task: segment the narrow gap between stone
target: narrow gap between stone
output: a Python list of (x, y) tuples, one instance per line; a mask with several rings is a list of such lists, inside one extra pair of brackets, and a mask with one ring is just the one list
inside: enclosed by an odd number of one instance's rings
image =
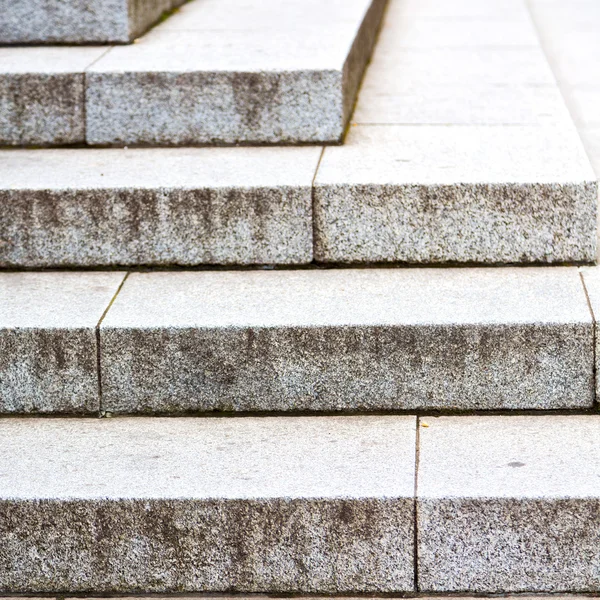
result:
[(95, 328), (96, 338), (96, 360), (97, 366), (98, 388), (99, 405), (98, 412), (99, 417), (103, 417), (103, 397), (102, 382), (101, 359), (101, 351), (100, 328), (104, 318), (112, 306), (124, 285), (129, 275), (128, 271), (123, 278), (115, 293), (102, 314)]
[(316, 179), (325, 150), (325, 146), (323, 146), (317, 163), (314, 175), (311, 182), (311, 218), (312, 240), (312, 253), (311, 262), (314, 262), (315, 253), (316, 249), (316, 237), (315, 214), (315, 206), (316, 202), (315, 197), (315, 183)]
[(416, 423), (415, 446), (415, 462), (414, 485), (413, 510), (413, 532), (414, 530), (413, 547), (414, 575), (414, 589), (417, 594), (419, 590), (418, 553), (418, 530), (417, 507), (418, 478), (420, 451), (420, 417), (416, 416)]
[(596, 394), (597, 386), (597, 373), (596, 362), (597, 358), (596, 354), (597, 340), (597, 322), (584, 278), (580, 268), (578, 271), (592, 319), (593, 325), (593, 335), (592, 340), (593, 346), (592, 351), (593, 363), (592, 367), (593, 373), (593, 387), (594, 409), (598, 409), (598, 398)]

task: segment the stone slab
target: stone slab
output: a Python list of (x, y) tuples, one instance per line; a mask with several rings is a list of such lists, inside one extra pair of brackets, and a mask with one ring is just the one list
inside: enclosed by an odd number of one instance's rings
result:
[(537, 47), (539, 43), (535, 28), (530, 20), (505, 20), (501, 15), (497, 18), (454, 16), (439, 18), (430, 15), (404, 14), (397, 13), (394, 9), (398, 2), (391, 1), (389, 7), (387, 17), (380, 33), (375, 55), (386, 45), (393, 45), (397, 48), (420, 48), (424, 49), (443, 48), (490, 47)]
[[(311, 21), (312, 28), (299, 27), (287, 17), (289, 5), (305, 7), (303, 1), (283, 3), (270, 0), (261, 9), (270, 19), (269, 33), (245, 23), (246, 10), (238, 12), (227, 5), (217, 7), (218, 14), (227, 16), (224, 21), (229, 29), (175, 30), (160, 26), (133, 45), (113, 48), (91, 68), (87, 78), (86, 126), (88, 143), (92, 145), (144, 144), (155, 145), (176, 145), (256, 143), (340, 142), (350, 115), (363, 71), (370, 56), (386, 0), (353, 0), (344, 4), (339, 18), (317, 19), (313, 11), (305, 11), (304, 22)], [(214, 3), (197, 4), (194, 19), (202, 21), (204, 9), (215, 12)], [(185, 24), (189, 17), (181, 15)]]
[(562, 95), (556, 86), (462, 85), (440, 85), (436, 83), (413, 84), (410, 80), (387, 78), (383, 69), (377, 74), (377, 66), (373, 65), (366, 76), (356, 108), (352, 118), (353, 123), (369, 125), (507, 125), (540, 125), (544, 126), (561, 125), (569, 121), (570, 117)]
[(120, 43), (130, 42), (143, 33), (165, 13), (186, 0), (60, 0), (25, 0), (18, 2), (11, 0), (0, 0), (0, 14), (4, 15), (0, 23), (0, 44), (82, 44), (115, 42)]
[(11, 419), (0, 422), (0, 469), (2, 473), (0, 535), (0, 585), (5, 592), (69, 593), (201, 592), (324, 593), (405, 592), (413, 590), (415, 417), (362, 417), (342, 418), (148, 419)]
[(96, 327), (123, 279), (124, 274), (116, 272), (77, 273), (73, 272), (3, 272), (0, 276), (0, 413), (89, 413), (99, 410)]
[(533, 592), (597, 592), (600, 588), (600, 528), (597, 517), (600, 503), (600, 419), (597, 415), (580, 416), (515, 416), (426, 418), (427, 427), (421, 427), (417, 500), (418, 553), (418, 586), (423, 593), (472, 592), (482, 593)]
[(282, 271), (134, 273), (129, 278), (100, 326), (103, 409), (116, 413), (172, 413), (206, 411), (304, 411), (416, 409), (550, 409), (591, 407), (594, 399), (592, 319), (577, 268), (548, 269), (395, 269)]
[(597, 196), (596, 178), (574, 127), (568, 123), (565, 127), (375, 126), (352, 126), (344, 146), (326, 148), (315, 180), (315, 259), (322, 262), (360, 263), (397, 261), (413, 263), (439, 262), (512, 263), (590, 262), (595, 261)]
[(312, 261), (312, 184), (321, 148), (303, 148), (73, 149), (0, 151), (0, 266), (21, 268), (28, 267), (122, 265), (273, 264), (300, 264)]
[[(54, 47), (50, 48), (25, 47), (21, 48), (0, 48), (0, 145), (12, 146), (19, 145), (43, 146), (48, 145), (65, 145), (83, 143), (85, 139), (85, 92), (84, 73), (87, 67), (100, 57), (107, 49), (99, 47), (83, 48)], [(0, 9), (0, 15), (11, 11)]]
[(404, 15), (442, 19), (459, 17), (468, 18), (491, 19), (496, 20), (527, 21), (529, 17), (526, 5), (522, 0), (487, 0), (483, 3), (479, 0), (391, 0), (389, 8), (389, 16)]

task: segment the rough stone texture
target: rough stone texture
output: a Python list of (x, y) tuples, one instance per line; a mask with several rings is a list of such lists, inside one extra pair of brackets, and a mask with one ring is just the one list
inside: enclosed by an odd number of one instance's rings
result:
[(84, 70), (107, 50), (102, 48), (0, 48), (0, 145), (59, 145), (83, 143), (85, 139), (84, 121), (85, 109)]
[(0, 153), (0, 195), (0, 266), (23, 267), (123, 265), (272, 264), (306, 264), (312, 260), (312, 181), (321, 152), (321, 148), (214, 148), (210, 149), (101, 149), (6, 151)]
[(104, 409), (116, 413), (202, 411), (258, 411), (436, 409), (546, 409), (591, 407), (594, 399), (592, 322), (582, 284), (575, 268), (544, 269), (448, 269), (215, 272), (131, 274), (101, 325), (101, 361)]
[(326, 148), (315, 181), (315, 260), (348, 263), (396, 261), (410, 262), (551, 263), (595, 260), (596, 247), (597, 182), (580, 140), (572, 125), (562, 127), (526, 127), (358, 126), (352, 128), (344, 146)]
[(129, 42), (142, 33), (160, 18), (163, 13), (181, 4), (183, 0), (22, 0), (0, 0), (0, 44), (63, 43), (83, 44), (88, 43)]
[[(286, 3), (273, 1), (262, 7), (270, 22), (268, 33), (244, 22), (246, 11), (239, 12), (225, 1), (215, 10), (215, 1), (197, 5), (186, 30), (178, 30), (188, 22), (188, 13), (182, 11), (179, 22), (184, 24), (159, 27), (133, 46), (113, 48), (89, 70), (86, 113), (88, 143), (93, 145), (134, 144), (187, 145), (199, 144), (333, 142), (341, 140), (364, 68), (371, 51), (386, 0), (353, 0), (338, 7), (337, 18), (315, 20), (315, 12), (301, 3), (313, 27), (297, 27), (286, 15)], [(206, 6), (206, 22), (203, 29), (194, 30), (194, 23), (201, 20)], [(228, 16), (222, 25), (218, 14)]]
[(123, 277), (121, 273), (0, 273), (0, 391), (0, 413), (34, 413), (38, 412), (79, 413), (97, 411), (99, 407), (96, 333), (95, 329), (103, 313), (116, 292)]
[(415, 417), (352, 417), (343, 418), (27, 420), (13, 419), (0, 422), (0, 467), (4, 476), (0, 497), (0, 585), (5, 592), (84, 592), (107, 593), (160, 592), (400, 592), (413, 590)]
[(600, 588), (600, 529), (597, 516), (600, 509), (600, 420), (597, 415), (573, 416), (427, 418), (428, 427), (420, 429), (420, 442), (417, 508), (419, 590), (426, 592), (597, 592)]

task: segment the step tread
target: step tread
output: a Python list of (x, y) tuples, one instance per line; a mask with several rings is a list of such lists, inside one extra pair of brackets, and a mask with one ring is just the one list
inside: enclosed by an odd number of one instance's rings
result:
[[(178, 499), (243, 500), (276, 498), (299, 499), (412, 497), (414, 489), (415, 417), (360, 416), (305, 418), (296, 417), (227, 419), (155, 418), (88, 419), (6, 420), (0, 423), (0, 462), (6, 470), (0, 500), (52, 499), (75, 500)], [(50, 461), (52, 470), (43, 469)], [(33, 479), (25, 472), (37, 474)]]
[(209, 327), (325, 327), (395, 325), (501, 325), (529, 323), (552, 324), (591, 323), (591, 318), (577, 269), (568, 267), (554, 267), (551, 271), (545, 268), (461, 269), (365, 269), (262, 271), (132, 273), (102, 323), (102, 328)]

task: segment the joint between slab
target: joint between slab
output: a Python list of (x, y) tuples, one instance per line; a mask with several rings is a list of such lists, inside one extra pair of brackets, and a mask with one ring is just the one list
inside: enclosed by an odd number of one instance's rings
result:
[(418, 553), (418, 522), (417, 513), (418, 507), (417, 503), (418, 491), (418, 478), (420, 451), (420, 428), (421, 424), (419, 415), (416, 419), (415, 446), (415, 466), (413, 512), (413, 526), (414, 530), (413, 549), (414, 573), (414, 589), (417, 594), (419, 591)]
[(102, 314), (95, 328), (96, 348), (96, 360), (98, 384), (98, 397), (99, 401), (98, 406), (99, 416), (103, 417), (102, 394), (102, 382), (101, 359), (101, 348), (100, 327), (102, 322), (119, 294), (129, 275), (128, 271), (123, 278), (115, 293)]
[(593, 405), (594, 410), (598, 408), (598, 399), (596, 391), (597, 389), (597, 376), (598, 378), (597, 369), (597, 322), (589, 294), (581, 268), (579, 268), (578, 271), (592, 320), (592, 337), (593, 347), (592, 351), (593, 361), (593, 396), (594, 400)]

